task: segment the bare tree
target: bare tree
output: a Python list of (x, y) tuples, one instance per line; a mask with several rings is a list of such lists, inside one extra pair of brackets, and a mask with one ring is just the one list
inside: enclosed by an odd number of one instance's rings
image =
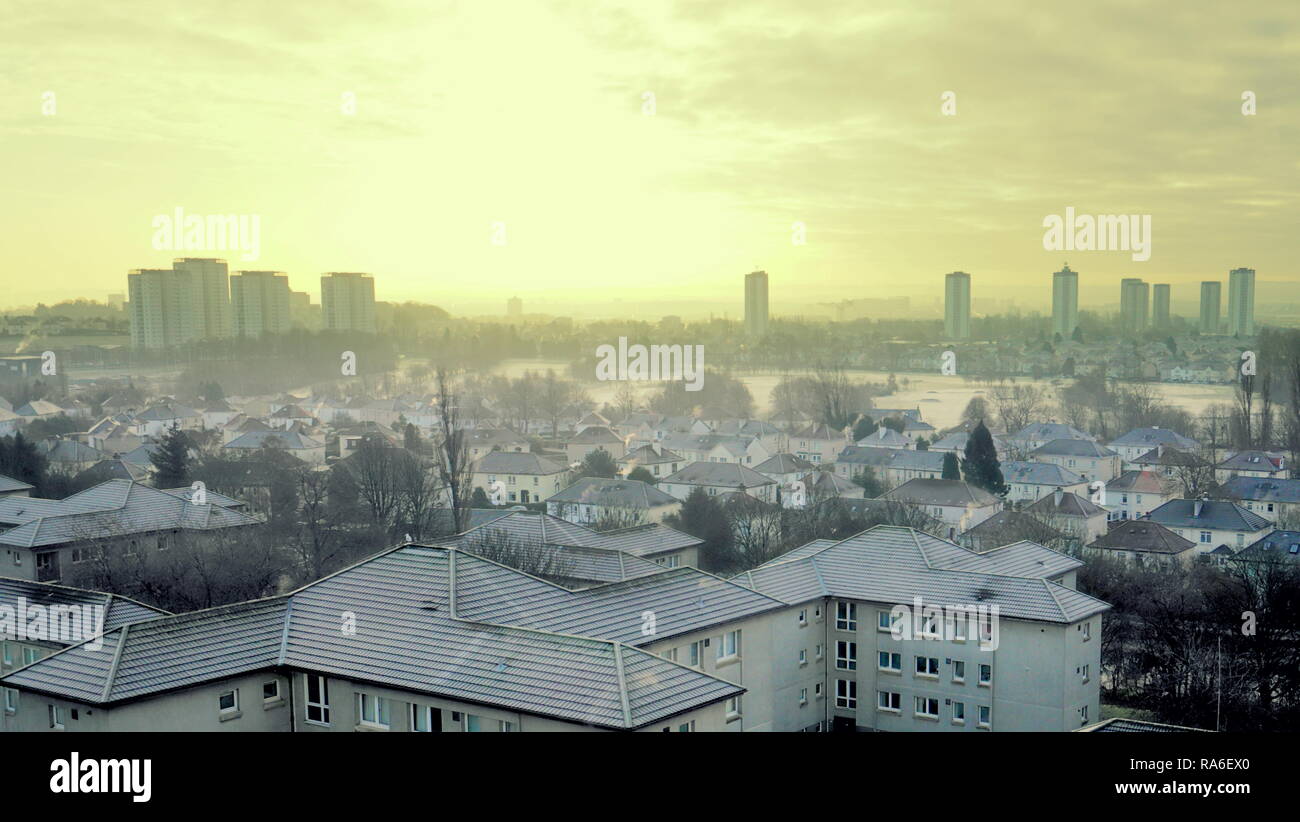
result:
[(460, 545), (461, 549), (497, 563), (508, 566), (532, 575), (555, 581), (571, 579), (575, 568), (573, 557), (567, 556), (563, 547), (533, 543), (529, 544), (512, 536), (506, 529), (488, 527), (478, 529), (466, 536)]
[(435, 465), (439, 481), (453, 514), (455, 532), (460, 533), (468, 529), (472, 477), (467, 434), (461, 424), (460, 413), (450, 374), (444, 368), (438, 368), (436, 379), (437, 420), (436, 424), (438, 441), (435, 456)]

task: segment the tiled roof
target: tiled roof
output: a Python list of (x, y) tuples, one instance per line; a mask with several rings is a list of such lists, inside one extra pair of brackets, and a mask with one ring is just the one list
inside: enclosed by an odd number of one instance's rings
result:
[(1090, 517), (1104, 513), (1106, 510), (1096, 505), (1089, 499), (1070, 492), (1065, 492), (1060, 495), (1059, 504), (1055, 493), (1049, 494), (1024, 509), (1029, 512), (1051, 515)]
[(0, 474), (0, 493), (12, 493), (18, 491), (34, 489), (34, 486), (9, 476)]
[[(1147, 518), (1168, 527), (1179, 528), (1193, 528), (1239, 531), (1256, 531), (1270, 526), (1268, 520), (1231, 501), (1176, 499), (1167, 502), (1148, 513)], [(1200, 515), (1196, 513), (1197, 502), (1201, 502)]]
[(484, 455), (474, 464), (472, 471), (476, 473), (533, 475), (550, 475), (566, 471), (567, 467), (539, 455), (531, 453), (496, 451)]
[(987, 491), (960, 480), (951, 480), (928, 478), (914, 478), (883, 494), (880, 498), (915, 504), (949, 506), (965, 506), (971, 504), (982, 506), (997, 504), (1000, 500)]
[(1262, 502), (1300, 503), (1300, 479), (1263, 478), (1259, 477), (1239, 476), (1230, 479), (1218, 487), (1218, 495), (1230, 499), (1238, 499)]
[(1001, 463), (1001, 469), (1005, 482), (1012, 483), (1063, 486), (1081, 484), (1085, 482), (1082, 476), (1053, 463), (1022, 461), (1009, 461)]
[(1031, 455), (1070, 456), (1097, 458), (1116, 456), (1115, 452), (1090, 440), (1072, 439), (1056, 439), (1050, 441), (1031, 452)]
[(1113, 549), (1168, 554), (1176, 554), (1195, 547), (1195, 543), (1182, 537), (1158, 523), (1145, 519), (1115, 521), (1111, 523), (1108, 532), (1090, 543), (1088, 547), (1099, 549)]
[(644, 510), (656, 506), (678, 503), (676, 499), (650, 484), (635, 480), (583, 477), (545, 501), (549, 502), (586, 504), (595, 506)]
[(771, 479), (745, 466), (735, 463), (728, 463), (696, 461), (665, 478), (660, 482), (736, 488), (752, 488), (776, 484)]

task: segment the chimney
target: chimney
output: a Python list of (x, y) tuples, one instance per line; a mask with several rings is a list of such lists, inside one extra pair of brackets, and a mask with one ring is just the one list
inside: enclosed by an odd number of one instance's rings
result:
[(1195, 501), (1194, 508), (1194, 517), (1197, 518), (1201, 517), (1201, 516), (1205, 501), (1204, 498), (1199, 498)]
[(1157, 453), (1157, 460), (1163, 456), (1163, 444), (1158, 444), (1156, 449)]
[(1057, 487), (1054, 492), (1054, 506), (1058, 508), (1061, 506), (1063, 498), (1063, 488)]
[(886, 435), (886, 427), (882, 424), (878, 431), (878, 435), (879, 439), (884, 439)]

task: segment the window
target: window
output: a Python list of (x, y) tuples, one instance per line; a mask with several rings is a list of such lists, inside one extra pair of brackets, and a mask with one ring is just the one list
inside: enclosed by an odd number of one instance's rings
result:
[(883, 691), (878, 691), (878, 710), (893, 711), (898, 712), (901, 708), (901, 695), (896, 692)]
[(857, 651), (856, 642), (837, 641), (837, 649), (836, 668), (842, 670), (856, 670)]
[(987, 686), (991, 684), (992, 672), (991, 665), (987, 664), (980, 664), (978, 671), (978, 681), (980, 685)]
[(823, 687), (822, 683), (815, 683), (814, 688), (814, 693), (815, 697), (819, 699), (823, 698)]
[(1081, 669), (1081, 679), (1084, 684), (1090, 681), (1090, 665), (1084, 664)]
[(498, 728), (499, 732), (515, 732), (515, 725), (512, 721), (500, 720), (498, 722)]
[(665, 558), (664, 563), (665, 567), (670, 568), (676, 568), (680, 566), (680, 555), (674, 554)]
[(389, 716), (389, 700), (362, 692), (358, 692), (356, 696), (357, 700), (357, 713), (359, 724), (372, 727), (386, 728), (390, 727)]
[(29, 665), (37, 661), (40, 657), (39, 649), (25, 647), (23, 650), (23, 665)]
[(1081, 725), (1087, 724), (1089, 715), (1088, 706), (1084, 705), (1079, 710)]
[(939, 703), (937, 698), (916, 696), (915, 699), (915, 705), (914, 712), (916, 716), (927, 718), (933, 718), (937, 719), (939, 715)]
[(856, 614), (856, 604), (851, 602), (845, 602), (841, 601), (836, 603), (836, 629), (844, 631), (856, 631), (857, 627)]
[(965, 717), (964, 702), (952, 702), (952, 720), (953, 724), (965, 724)]
[(4, 708), (7, 713), (16, 713), (18, 705), (18, 691), (14, 689), (4, 688)]
[(987, 706), (979, 706), (978, 711), (978, 723), (980, 727), (987, 728), (991, 727), (991, 707)]
[(894, 653), (883, 651), (878, 653), (878, 669), (884, 671), (901, 672), (901, 653)]
[(272, 680), (264, 683), (262, 689), (264, 702), (268, 703), (280, 700), (280, 685), (279, 680)]
[(50, 728), (60, 730), (64, 729), (62, 708), (53, 704), (48, 704), (48, 712)]
[(331, 720), (328, 693), (328, 686), (326, 678), (320, 675), (308, 674), (306, 680), (307, 695), (306, 704), (306, 717), (307, 721), (325, 725), (329, 725)]
[(1091, 636), (1091, 622), (1085, 622), (1080, 626), (1083, 636), (1083, 640), (1086, 641), (1090, 640)]
[(952, 681), (958, 683), (964, 683), (965, 679), (965, 662), (960, 660), (954, 660), (953, 662)]
[(481, 720), (479, 716), (466, 714), (465, 717), (465, 732), (481, 732)]
[(698, 641), (690, 644), (689, 649), (689, 666), (698, 668), (701, 665), (702, 653), (702, 641)]
[(680, 724), (677, 729), (677, 732), (689, 733), (690, 732), (695, 732), (696, 728), (696, 720), (690, 720), (689, 722)]
[(726, 718), (729, 720), (737, 718), (741, 716), (742, 708), (741, 696), (735, 696), (728, 700), (726, 704)]
[(220, 693), (218, 698), (219, 712), (222, 715), (226, 715), (238, 713), (239, 709), (239, 695), (238, 688)]
[(1202, 543), (1208, 544), (1212, 542), (1212, 535), (1210, 531), (1201, 531), (1199, 534), (1199, 541)]
[(799, 703), (801, 706), (807, 704), (808, 698), (808, 693), (807, 688), (801, 688), (799, 698)]
[(878, 611), (878, 631), (883, 632), (890, 632), (894, 624), (901, 620), (901, 615), (896, 617), (891, 611)]
[(12, 647), (9, 642), (0, 643), (0, 658), (5, 666), (13, 665)]
[(411, 704), (411, 731), (424, 733), (435, 732), (441, 732), (441, 711), (431, 706)]
[(840, 708), (855, 709), (857, 704), (857, 684), (856, 680), (836, 680), (836, 707)]
[(937, 617), (932, 614), (923, 617), (921, 628), (919, 634), (923, 638), (940, 638), (939, 625)]
[(916, 656), (916, 673), (918, 676), (937, 677), (939, 670), (939, 659), (934, 657), (930, 657)]
[(824, 646), (821, 644), (817, 644), (815, 647), (815, 659), (820, 661), (824, 655)]
[(822, 619), (822, 609), (821, 605), (814, 606), (814, 619), (820, 622)]
[(798, 662), (801, 667), (807, 664), (807, 653), (806, 649), (800, 649), (798, 656)]
[(741, 645), (741, 631), (739, 629), (725, 633), (722, 637), (717, 650), (717, 657), (718, 661), (739, 657)]
[(798, 625), (801, 627), (808, 625), (807, 618), (807, 609), (801, 609), (798, 614)]

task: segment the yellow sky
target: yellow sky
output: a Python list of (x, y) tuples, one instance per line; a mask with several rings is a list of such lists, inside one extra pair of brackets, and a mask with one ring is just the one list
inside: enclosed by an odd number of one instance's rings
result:
[[(558, 305), (629, 297), (740, 305), (741, 279), (755, 265), (770, 271), (773, 309), (819, 300), (941, 293), (943, 273), (961, 268), (974, 276), (973, 294), (1048, 299), (1051, 273), (1066, 259), (1081, 273), (1081, 302), (1110, 298), (1122, 276), (1175, 284), (1174, 300), (1193, 299), (1194, 283), (1251, 265), (1261, 281), (1296, 281), (1300, 225), (1300, 4), (1100, 3), (631, 2), (265, 2), (88, 4), (83, 1), (6, 3), (0, 23), (0, 145), (6, 196), (0, 199), (4, 305), (124, 292), (128, 268), (165, 266), (177, 253), (152, 248), (155, 214), (258, 214), (261, 258), (247, 264), (216, 250), (236, 268), (283, 270), (315, 299), (322, 271), (373, 272), (379, 299), (418, 299), (461, 310), (500, 309), (509, 294)], [(1042, 219), (1069, 206), (1088, 214), (1151, 214), (1154, 233), (1150, 261), (1135, 262), (1125, 253), (1044, 251)], [(956, 92), (956, 116), (940, 114), (942, 92)], [(1240, 113), (1246, 89), (1258, 97), (1255, 117)], [(790, 242), (794, 221), (807, 225), (807, 244)], [(493, 222), (505, 222), (506, 245), (492, 244)], [(47, 91), (54, 92), (55, 114), (41, 112)], [(645, 91), (654, 94), (655, 114), (643, 114)], [(342, 111), (347, 92), (355, 95), (355, 114)]]

